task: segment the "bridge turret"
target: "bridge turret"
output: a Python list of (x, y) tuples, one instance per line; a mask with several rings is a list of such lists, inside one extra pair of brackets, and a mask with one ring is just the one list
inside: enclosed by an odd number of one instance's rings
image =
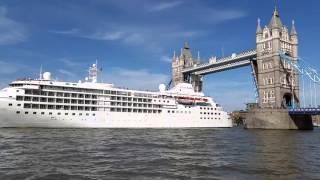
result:
[(192, 54), (190, 50), (190, 48), (187, 42), (186, 42), (183, 49), (181, 49), (181, 52), (180, 57), (176, 57), (176, 59), (173, 59), (172, 64), (172, 75), (173, 85), (176, 86), (177, 84), (186, 82), (188, 83), (192, 83), (195, 91), (197, 92), (201, 92), (202, 90), (202, 76), (200, 75), (190, 74), (186, 74), (182, 73), (183, 69), (191, 67), (197, 64), (200, 64), (200, 55), (198, 52), (198, 57), (197, 59), (193, 59)]
[(256, 40), (257, 42), (262, 40), (263, 34), (263, 33), (260, 22), (261, 22), (260, 19), (261, 18), (258, 18), (257, 23), (256, 38)]
[[(265, 108), (273, 107), (274, 108), (282, 108), (294, 104), (292, 103), (299, 104), (299, 98), (298, 77), (297, 73), (287, 64), (283, 63), (280, 58), (279, 51), (288, 53), (292, 57), (297, 57), (298, 53), (297, 33), (291, 30), (290, 35), (287, 27), (283, 25), (277, 8), (275, 8), (269, 25), (264, 27), (261, 34), (257, 32), (257, 54), (256, 75), (259, 93), (259, 103), (260, 107)], [(259, 40), (258, 36), (263, 36)]]

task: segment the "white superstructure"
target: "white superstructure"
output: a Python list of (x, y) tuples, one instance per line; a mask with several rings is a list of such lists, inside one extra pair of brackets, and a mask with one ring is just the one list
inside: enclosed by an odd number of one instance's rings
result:
[(114, 87), (114, 84), (97, 83), (97, 66), (93, 64), (89, 71), (90, 78), (83, 82), (79, 81), (78, 83), (55, 81), (51, 79), (51, 74), (47, 72), (43, 74), (41, 78), (36, 80), (29, 79), (13, 81), (9, 86), (0, 91), (0, 127), (39, 127), (62, 128), (180, 128), (203, 127), (232, 127), (232, 121), (224, 110), (209, 97), (204, 96), (204, 93), (195, 93), (191, 84), (183, 83), (177, 85), (168, 91), (164, 85), (159, 85), (159, 92), (142, 91), (132, 90)]

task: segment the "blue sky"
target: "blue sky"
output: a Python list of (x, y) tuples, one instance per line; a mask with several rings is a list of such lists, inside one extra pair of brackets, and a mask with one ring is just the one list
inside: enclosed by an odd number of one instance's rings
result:
[[(263, 25), (268, 24), (275, 5), (275, 1), (252, 0), (119, 0), (1, 0), (0, 5), (0, 86), (4, 87), (7, 83), (20, 77), (37, 77), (41, 64), (45, 70), (52, 72), (54, 77), (60, 80), (76, 81), (84, 78), (87, 74), (87, 67), (98, 58), (100, 64), (103, 68), (103, 81), (114, 83), (118, 86), (142, 89), (157, 89), (159, 83), (168, 83), (171, 77), (170, 61), (174, 50), (178, 53), (184, 42), (188, 41), (195, 57), (199, 49), (202, 61), (207, 61), (213, 55), (221, 56), (223, 47), (225, 55), (255, 48), (255, 35), (257, 18), (260, 17)], [(303, 1), (291, 0), (277, 2), (282, 20), (290, 28), (292, 19), (295, 20), (300, 39), (300, 55), (319, 68), (317, 55), (319, 51), (320, 13), (319, 9), (320, 1), (314, 0)], [(254, 90), (249, 66), (239, 69), (206, 76), (204, 86), (206, 94), (211, 96), (228, 110), (244, 108), (244, 103), (254, 100)]]

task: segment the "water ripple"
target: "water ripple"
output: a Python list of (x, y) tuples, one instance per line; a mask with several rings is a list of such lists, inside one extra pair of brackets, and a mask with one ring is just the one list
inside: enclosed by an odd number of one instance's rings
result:
[(16, 180), (23, 179), (33, 180), (38, 179), (90, 179), (94, 180), (103, 179), (237, 179), (320, 179), (319, 169), (320, 165), (320, 130), (316, 128), (313, 132), (299, 131), (269, 131), (245, 130), (238, 128), (226, 129), (102, 129), (27, 129), (0, 129), (0, 179), (12, 179)]

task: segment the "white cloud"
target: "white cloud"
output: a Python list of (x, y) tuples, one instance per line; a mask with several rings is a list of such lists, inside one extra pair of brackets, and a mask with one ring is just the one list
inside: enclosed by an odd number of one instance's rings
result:
[(13, 44), (25, 41), (27, 37), (27, 33), (26, 30), (22, 24), (15, 21), (7, 17), (7, 10), (5, 7), (1, 6), (0, 7), (0, 45), (4, 45)]
[(232, 20), (241, 18), (246, 16), (248, 14), (245, 12), (240, 10), (232, 9), (223, 9), (225, 10), (212, 9), (207, 15), (207, 21), (213, 23), (220, 23), (220, 22)]
[(135, 45), (143, 44), (145, 41), (145, 40), (144, 36), (138, 33), (132, 33), (134, 34), (129, 34), (124, 40), (125, 43)]
[(182, 4), (182, 1), (173, 1), (169, 2), (166, 2), (152, 5), (152, 7), (149, 7), (148, 10), (150, 12), (157, 12), (166, 10), (174, 8)]
[(53, 33), (67, 35), (89, 39), (96, 40), (111, 41), (118, 40), (123, 38), (123, 33), (120, 31), (103, 31), (87, 32), (83, 32), (79, 29), (77, 28), (73, 28), (73, 29), (62, 31), (58, 31), (54, 30), (49, 32)]
[(11, 75), (16, 73), (22, 70), (28, 68), (25, 65), (17, 64), (10, 63), (5, 61), (0, 61), (0, 75)]
[(171, 58), (168, 56), (163, 56), (159, 59), (163, 62), (170, 63), (172, 62), (172, 58)]
[(144, 69), (137, 69), (139, 70), (134, 69), (114, 68), (106, 74), (104, 76), (107, 81), (105, 82), (110, 82), (114, 84), (119, 87), (124, 87), (138, 89), (143, 90), (157, 90), (159, 84), (163, 83), (167, 84), (169, 77), (167, 74), (155, 73), (149, 72), (148, 70)]
[(75, 77), (76, 75), (70, 71), (63, 69), (59, 69), (58, 72), (66, 76), (67, 76), (68, 79)]

